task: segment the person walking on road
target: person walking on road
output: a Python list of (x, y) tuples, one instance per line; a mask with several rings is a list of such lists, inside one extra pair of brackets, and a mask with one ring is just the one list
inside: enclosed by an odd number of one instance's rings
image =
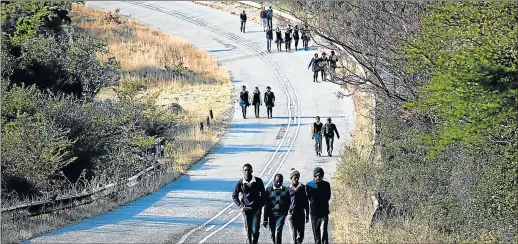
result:
[(290, 25), (288, 25), (287, 29), (285, 31), (285, 48), (286, 52), (291, 52), (291, 38), (292, 40), (291, 34), (292, 30)]
[(283, 51), (281, 50), (282, 46), (281, 46), (283, 41), (282, 37), (282, 33), (279, 27), (277, 27), (276, 30), (276, 39), (275, 43), (276, 41), (278, 51)]
[(282, 233), (286, 218), (290, 205), (290, 196), (289, 189), (282, 185), (283, 181), (283, 174), (276, 174), (274, 180), (274, 184), (266, 189), (266, 202), (264, 206), (264, 212), (263, 225), (266, 229), (269, 225), (271, 237), (274, 244), (282, 244)]
[(268, 28), (266, 32), (267, 46), (267, 51), (270, 52), (271, 52), (271, 47), (273, 36), (273, 32), (271, 28)]
[(305, 223), (309, 223), (309, 204), (308, 199), (306, 193), (306, 186), (299, 182), (300, 176), (300, 172), (292, 168), (290, 172), (290, 178), (291, 182), (289, 191), (290, 195), (291, 204), (288, 213), (288, 219), (290, 223), (291, 232), (293, 241), (296, 244), (302, 244), (304, 237), (305, 227)]
[(295, 25), (293, 33), (294, 44), (295, 46), (295, 50), (298, 51), (298, 43), (300, 38), (299, 33), (299, 29), (297, 25)]
[(308, 44), (310, 39), (309, 30), (307, 26), (307, 24), (302, 31), (302, 39), (304, 48), (307, 52), (308, 48)]
[(253, 171), (251, 164), (244, 164), (243, 169), (244, 177), (236, 183), (232, 196), (234, 202), (241, 210), (243, 218), (244, 227), (247, 237), (247, 244), (257, 244), (259, 239), (260, 229), (261, 210), (264, 205), (264, 200), (266, 196), (266, 193), (262, 179), (252, 175)]
[(336, 56), (334, 51), (331, 51), (331, 54), (329, 58), (328, 57), (330, 71), (331, 79), (331, 81), (333, 81), (335, 80), (337, 64), (338, 60), (338, 57)]
[(308, 70), (311, 66), (311, 69), (313, 73), (313, 82), (317, 82), (318, 74), (318, 66), (317, 64), (319, 61), (318, 53), (315, 53), (313, 58), (311, 60), (308, 66)]
[(322, 168), (316, 167), (313, 172), (314, 179), (306, 184), (306, 191), (310, 204), (310, 215), (315, 244), (329, 244), (328, 235), (329, 207), (329, 203), (331, 196), (331, 188), (329, 182), (323, 180), (324, 176), (324, 172)]
[(321, 156), (322, 148), (322, 131), (323, 125), (320, 121), (320, 117), (318, 116), (316, 116), (316, 121), (313, 123), (312, 128), (312, 139), (314, 139), (315, 143), (315, 151), (317, 156)]
[(260, 106), (262, 106), (261, 95), (258, 87), (255, 87), (255, 89), (253, 93), (252, 104), (253, 106), (254, 104), (255, 117), (258, 118), (259, 118), (259, 114)]
[(320, 60), (318, 60), (317, 64), (318, 68), (321, 73), (322, 82), (323, 81), (325, 81), (326, 71), (327, 70), (328, 58), (326, 56), (326, 52), (322, 53)]
[(269, 6), (269, 9), (267, 11), (267, 18), (268, 26), (269, 28), (273, 28), (273, 10), (271, 6)]
[(266, 105), (267, 109), (267, 117), (268, 119), (272, 118), (272, 112), (275, 102), (275, 96), (270, 87), (268, 85), (267, 87), (267, 91), (265, 92), (264, 99), (264, 104)]
[(333, 146), (334, 142), (334, 138), (335, 132), (338, 140), (340, 137), (336, 127), (336, 125), (331, 122), (331, 118), (328, 118), (323, 130), (324, 135), (327, 149), (328, 155), (330, 157), (332, 157)]
[(244, 10), (243, 11), (240, 15), (241, 26), (240, 29), (241, 32), (245, 33), (245, 29), (247, 18), (247, 16)]
[(262, 21), (263, 29), (263, 31), (266, 31), (268, 29), (267, 26), (267, 21), (268, 13), (266, 9), (264, 8), (266, 7), (262, 7), (262, 10), (260, 12), (260, 17)]
[(246, 119), (247, 108), (250, 104), (249, 98), (249, 94), (247, 90), (246, 92), (246, 86), (243, 85), (242, 87), (242, 91), (240, 93), (240, 105), (242, 109), (242, 114), (244, 119)]

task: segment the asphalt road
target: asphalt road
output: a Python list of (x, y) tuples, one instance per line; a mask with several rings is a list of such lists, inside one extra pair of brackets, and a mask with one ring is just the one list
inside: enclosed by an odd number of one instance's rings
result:
[[(242, 220), (236, 206), (232, 205), (231, 194), (236, 182), (242, 175), (242, 165), (249, 162), (254, 168), (254, 175), (262, 178), (265, 183), (270, 183), (276, 171), (288, 176), (290, 169), (294, 167), (301, 172), (301, 182), (310, 181), (313, 167), (320, 166), (325, 170), (325, 179), (330, 181), (340, 160), (339, 151), (354, 130), (354, 106), (351, 98), (337, 99), (334, 95), (338, 88), (335, 84), (324, 82), (312, 83), (312, 73), (306, 68), (315, 51), (279, 52), (266, 53), (266, 39), (262, 27), (252, 22), (247, 23), (247, 33), (240, 33), (240, 17), (189, 2), (100, 2), (86, 2), (91, 7), (107, 10), (120, 9), (121, 14), (137, 19), (143, 24), (189, 41), (193, 46), (205, 49), (215, 57), (230, 73), (237, 93), (245, 84), (250, 92), (257, 86), (263, 93), (268, 85), (277, 96), (272, 119), (266, 119), (266, 108), (261, 106), (261, 119), (254, 118), (252, 106), (246, 119), (242, 118), (239, 105), (235, 104), (236, 109), (231, 126), (221, 141), (208, 156), (195, 165), (181, 178), (156, 192), (111, 212), (73, 224), (31, 240), (36, 243), (236, 243), (245, 243)], [(318, 114), (323, 120), (331, 116), (341, 135), (340, 140), (335, 140), (335, 152), (333, 157), (316, 157), (310, 133), (311, 125)], [(261, 227), (260, 243), (271, 243), (268, 230)], [(291, 243), (289, 226), (286, 222), (283, 243)], [(307, 223), (305, 243), (312, 243), (312, 231)]]

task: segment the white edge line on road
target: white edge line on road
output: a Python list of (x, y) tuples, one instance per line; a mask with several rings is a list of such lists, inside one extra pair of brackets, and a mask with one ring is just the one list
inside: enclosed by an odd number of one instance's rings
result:
[(215, 227), (217, 225), (212, 225), (205, 230), (208, 231), (209, 231)]

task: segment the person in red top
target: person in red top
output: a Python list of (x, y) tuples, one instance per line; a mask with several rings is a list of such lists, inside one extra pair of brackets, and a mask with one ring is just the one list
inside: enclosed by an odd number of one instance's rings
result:
[(267, 23), (268, 12), (267, 11), (264, 6), (263, 8), (262, 6), (262, 10), (260, 12), (260, 19), (261, 17), (263, 27), (263, 31), (266, 31)]

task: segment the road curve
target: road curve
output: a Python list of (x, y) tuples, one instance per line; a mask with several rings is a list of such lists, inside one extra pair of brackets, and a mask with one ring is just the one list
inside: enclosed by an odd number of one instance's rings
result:
[[(237, 92), (245, 84), (250, 92), (257, 85), (262, 92), (270, 85), (277, 98), (273, 119), (266, 119), (265, 107), (261, 107), (261, 119), (254, 119), (252, 110), (246, 120), (242, 118), (237, 102), (232, 124), (220, 143), (205, 158), (195, 165), (180, 179), (149, 195), (111, 212), (67, 226), (29, 241), (37, 243), (150, 243), (245, 243), (242, 221), (230, 198), (235, 182), (242, 176), (241, 167), (244, 163), (251, 163), (255, 169), (254, 174), (269, 183), (276, 171), (288, 176), (290, 168), (295, 167), (301, 172), (301, 182), (310, 181), (313, 167), (320, 166), (326, 171), (325, 179), (330, 181), (340, 159), (337, 153), (354, 130), (354, 106), (351, 99), (338, 100), (334, 94), (339, 87), (328, 82), (312, 83), (312, 75), (307, 66), (314, 51), (300, 51), (291, 53), (265, 52), (265, 34), (260, 26), (251, 22), (247, 23), (247, 33), (240, 33), (238, 16), (188, 2), (141, 2), (87, 2), (88, 6), (106, 10), (120, 9), (120, 13), (136, 19), (143, 24), (189, 41), (193, 46), (205, 49), (210, 53), (230, 72)], [(323, 118), (332, 117), (341, 135), (340, 140), (335, 141), (335, 154), (332, 158), (315, 156), (310, 134), (311, 124), (317, 114)], [(261, 243), (270, 243), (268, 230), (261, 228)], [(285, 227), (283, 242), (291, 242), (288, 222)], [(312, 232), (307, 224), (305, 243), (312, 242)]]

